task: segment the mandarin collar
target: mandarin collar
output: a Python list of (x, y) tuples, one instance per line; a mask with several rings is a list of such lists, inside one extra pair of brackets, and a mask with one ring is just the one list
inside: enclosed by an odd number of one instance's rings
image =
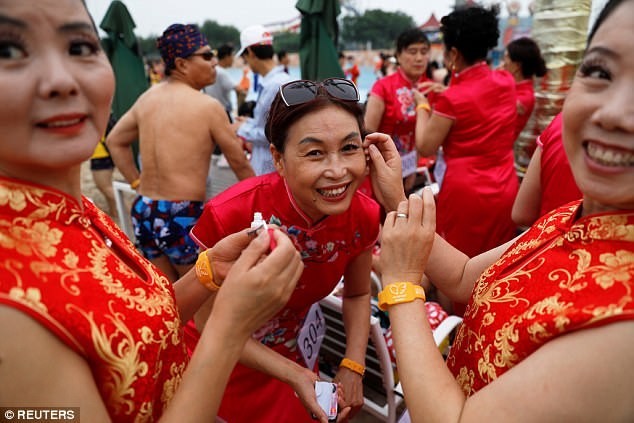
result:
[[(84, 208), (75, 198), (60, 190), (35, 183), (3, 176), (0, 176), (0, 213), (19, 216), (23, 218), (39, 220), (44, 219), (53, 220), (63, 225), (69, 226), (77, 224), (86, 228), (91, 227), (91, 220)], [(90, 201), (84, 198), (83, 202)]]
[(557, 226), (559, 230), (563, 232), (565, 239), (572, 242), (582, 238), (587, 238), (597, 240), (634, 242), (634, 210), (609, 211), (576, 218), (581, 213), (582, 203), (581, 201), (571, 212), (563, 217)]
[(468, 67), (464, 69), (460, 72), (453, 72), (451, 79), (451, 81), (455, 81), (455, 83), (465, 80), (472, 79), (476, 77), (485, 71), (489, 69), (488, 65), (486, 61), (482, 61)]

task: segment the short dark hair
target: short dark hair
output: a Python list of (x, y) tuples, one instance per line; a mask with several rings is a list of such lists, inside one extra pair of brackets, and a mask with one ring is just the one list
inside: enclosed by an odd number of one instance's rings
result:
[(507, 45), (507, 50), (509, 57), (512, 61), (520, 64), (523, 78), (530, 78), (534, 75), (540, 77), (544, 76), (547, 71), (546, 65), (538, 45), (531, 39), (527, 37), (522, 37), (513, 41)]
[(323, 87), (320, 87), (317, 95), (314, 100), (293, 106), (286, 106), (279, 92), (278, 92), (271, 105), (267, 119), (265, 130), (266, 137), (279, 153), (284, 153), (289, 129), (298, 120), (304, 116), (332, 105), (340, 108), (343, 112), (347, 112), (355, 118), (359, 126), (361, 136), (364, 137), (366, 133), (363, 116), (363, 110), (359, 103), (340, 100), (327, 94)]
[(287, 51), (285, 50), (280, 50), (276, 53), (278, 60), (282, 60), (283, 58), (287, 56)]
[(257, 58), (262, 60), (271, 59), (274, 57), (274, 50), (272, 45), (263, 45), (258, 44), (249, 46), (244, 50), (243, 54), (245, 54), (247, 50), (251, 50), (252, 52)]
[(441, 32), (443, 36), (443, 41), (447, 50), (455, 47), (462, 55), (468, 65), (472, 64), (478, 61), (486, 59), (489, 50), (496, 46), (498, 42), (499, 34), (497, 11), (494, 7), (488, 9), (478, 6), (457, 9), (441, 19)]
[(430, 44), (429, 40), (423, 31), (418, 28), (411, 28), (404, 31), (397, 37), (396, 44), (396, 52), (399, 53), (401, 52), (409, 46), (416, 43), (423, 43), (429, 46)]
[(229, 44), (223, 44), (217, 48), (217, 54), (218, 60), (222, 60), (224, 58), (233, 54), (234, 49), (233, 45)]

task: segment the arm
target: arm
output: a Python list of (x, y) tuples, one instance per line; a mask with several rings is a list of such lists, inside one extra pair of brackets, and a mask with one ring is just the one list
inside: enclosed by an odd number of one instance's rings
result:
[(375, 95), (369, 95), (364, 116), (364, 124), (368, 133), (370, 133), (378, 131), (385, 109), (385, 104), (383, 100), (379, 97)]
[[(344, 286), (342, 302), (342, 309), (346, 341), (346, 348), (345, 357), (364, 365), (369, 334), (370, 323), (370, 276), (372, 256), (370, 249), (362, 253), (349, 264), (344, 275)], [(340, 367), (333, 380), (342, 385), (344, 398), (339, 402), (343, 412), (346, 407), (350, 407), (349, 417), (353, 417), (363, 404), (363, 390), (362, 377), (348, 368)]]
[(524, 177), (520, 185), (519, 190), (513, 205), (512, 212), (512, 219), (517, 225), (524, 226), (530, 226), (536, 221), (540, 214), (541, 198), (541, 147), (537, 147), (530, 161)]
[(225, 111), (221, 104), (217, 101), (210, 102), (212, 109), (209, 114), (211, 117), (210, 127), (212, 138), (219, 145), (229, 164), (239, 180), (242, 180), (255, 175), (255, 174), (242, 148), (242, 142), (235, 134), (228, 119)]
[[(269, 246), (269, 236), (265, 231), (246, 248), (229, 273), (218, 295), (220, 305), (215, 308), (176, 393), (163, 416), (162, 421), (210, 422), (214, 418), (230, 373), (246, 341), (253, 331), (280, 309), (288, 300), (303, 269), (303, 264), (292, 242), (280, 232), (275, 231), (277, 246), (274, 251), (265, 256)], [(0, 305), (0, 335), (4, 341), (0, 343), (0, 380), (12, 382), (0, 384), (0, 397), (3, 404), (12, 405), (80, 407), (82, 415), (89, 416), (91, 422), (110, 422), (106, 407), (97, 388), (90, 368), (84, 358), (69, 348), (40, 324), (20, 311)]]
[(130, 147), (135, 140), (139, 139), (139, 134), (138, 123), (136, 118), (134, 105), (115, 125), (109, 134), (106, 139), (106, 143), (116, 167), (117, 167), (128, 182), (130, 183), (138, 179), (140, 174), (135, 162), (132, 149)]
[(434, 113), (430, 115), (425, 109), (419, 108), (417, 111), (417, 117), (415, 134), (417, 151), (422, 156), (430, 156), (435, 154), (446, 138), (450, 131), (453, 124), (453, 120), (443, 116)]
[[(391, 306), (389, 312), (399, 372), (412, 422), (505, 421), (536, 422), (559, 421), (591, 422), (596, 421), (626, 421), (634, 415), (634, 405), (629, 394), (634, 388), (634, 351), (627, 345), (634, 333), (634, 321), (620, 322), (597, 328), (577, 331), (550, 341), (510, 370), (467, 399), (445, 364), (434, 342), (422, 300), (415, 301)], [(383, 284), (406, 280), (417, 281), (425, 268), (425, 257), (430, 251), (434, 227), (433, 197), (430, 192), (424, 192), (423, 208), (418, 198), (411, 196), (409, 202), (400, 203), (398, 210), (410, 214), (407, 219), (396, 219), (393, 212), (388, 214), (382, 233)], [(406, 243), (415, 254), (406, 255), (400, 246)]]

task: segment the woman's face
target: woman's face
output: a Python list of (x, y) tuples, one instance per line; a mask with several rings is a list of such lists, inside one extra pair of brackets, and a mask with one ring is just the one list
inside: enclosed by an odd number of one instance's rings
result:
[(0, 173), (45, 184), (54, 177), (53, 172), (64, 173), (89, 158), (106, 127), (114, 86), (114, 77), (109, 62), (102, 50), (87, 11), (80, 0), (0, 0), (0, 91), (4, 100), (0, 103)]
[(337, 106), (332, 105), (307, 114), (295, 122), (289, 129), (283, 155), (272, 147), (271, 149), (277, 170), (284, 178), (297, 204), (314, 222), (327, 215), (335, 215), (343, 213), (348, 210), (355, 192), (366, 174), (366, 161), (359, 126), (355, 117)]
[(400, 66), (403, 71), (410, 79), (415, 80), (419, 78), (425, 73), (430, 56), (430, 50), (429, 45), (421, 42), (422, 43), (417, 43), (411, 44), (396, 54), (397, 59)]
[(563, 133), (564, 145), (576, 181), (584, 196), (584, 210), (586, 214), (615, 209), (634, 209), (634, 54), (632, 54), (631, 41), (634, 37), (634, 1), (625, 1), (599, 28), (589, 46), (566, 99), (563, 111), (564, 128)]

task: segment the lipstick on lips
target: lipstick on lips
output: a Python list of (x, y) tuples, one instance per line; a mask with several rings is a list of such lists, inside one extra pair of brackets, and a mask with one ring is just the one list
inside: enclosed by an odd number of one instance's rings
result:
[(57, 115), (37, 122), (36, 126), (40, 129), (53, 133), (61, 135), (76, 135), (83, 129), (86, 119), (86, 114), (72, 113), (70, 114)]

